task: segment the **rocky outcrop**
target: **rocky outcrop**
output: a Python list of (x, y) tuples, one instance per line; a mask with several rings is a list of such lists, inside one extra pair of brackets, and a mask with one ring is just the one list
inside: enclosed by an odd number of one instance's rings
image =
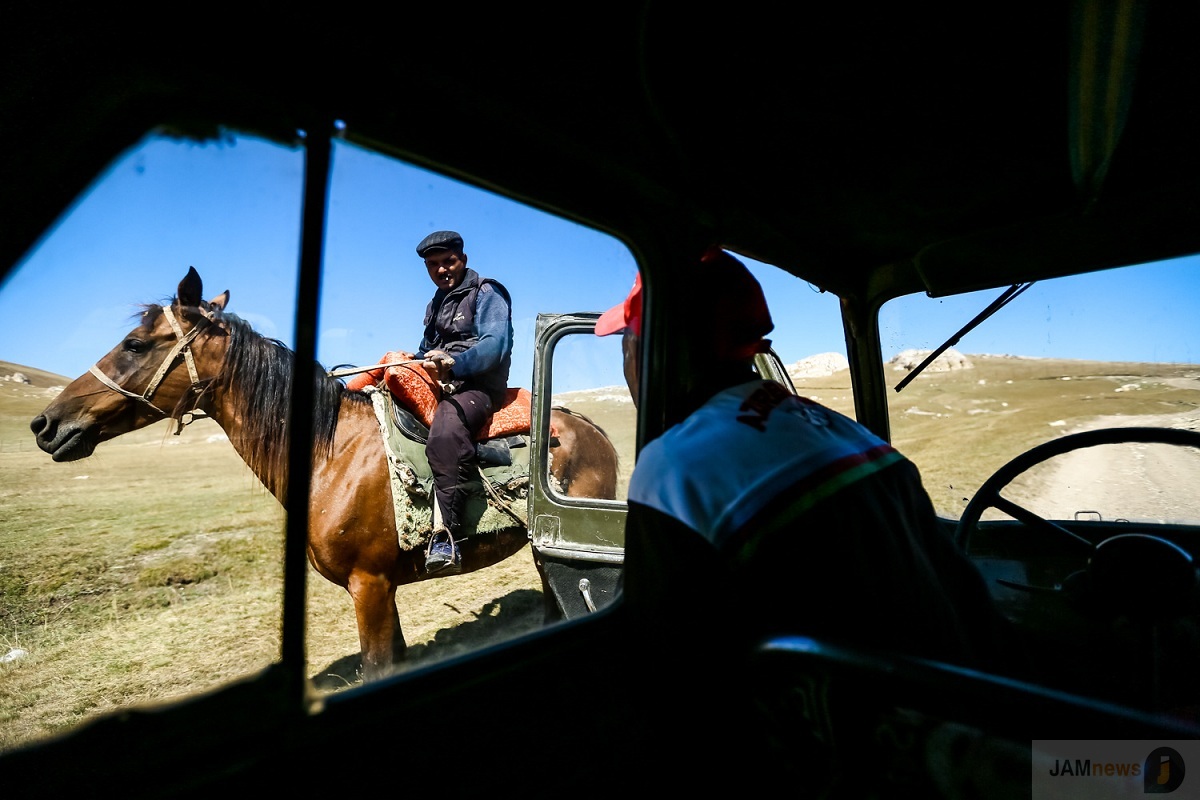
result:
[[(972, 369), (975, 365), (965, 356), (952, 348), (940, 354), (924, 371), (929, 372), (943, 372), (964, 369)], [(909, 371), (919, 365), (923, 360), (929, 356), (932, 350), (923, 350), (911, 349), (902, 351), (895, 356), (889, 363), (892, 369), (898, 371)]]
[(805, 378), (821, 377), (831, 375), (839, 371), (848, 369), (848, 361), (844, 355), (834, 352), (829, 352), (808, 357), (787, 366), (788, 375), (794, 380)]

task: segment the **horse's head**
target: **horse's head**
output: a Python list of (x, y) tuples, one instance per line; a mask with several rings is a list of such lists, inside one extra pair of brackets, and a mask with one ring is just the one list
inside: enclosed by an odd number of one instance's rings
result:
[(39, 447), (59, 462), (74, 461), (91, 455), (99, 443), (146, 426), (167, 417), (183, 421), (204, 401), (204, 390), (220, 370), (228, 337), (220, 316), (229, 300), (228, 290), (208, 302), (201, 300), (202, 280), (191, 266), (170, 306), (148, 306), (141, 315), (140, 324), (88, 371), (68, 385), (42, 413), (30, 422)]

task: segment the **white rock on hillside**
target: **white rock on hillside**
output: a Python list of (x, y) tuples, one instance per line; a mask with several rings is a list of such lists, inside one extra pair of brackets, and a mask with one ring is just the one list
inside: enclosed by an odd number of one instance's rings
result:
[(833, 352), (810, 356), (786, 367), (789, 375), (793, 380), (804, 378), (827, 376), (839, 371), (848, 369), (848, 361), (842, 354)]
[[(966, 356), (951, 348), (940, 354), (924, 371), (929, 372), (940, 372), (973, 368), (973, 364)], [(889, 362), (894, 370), (901, 371), (908, 371), (919, 365), (924, 359), (928, 357), (932, 350), (919, 350), (913, 349), (900, 352)]]

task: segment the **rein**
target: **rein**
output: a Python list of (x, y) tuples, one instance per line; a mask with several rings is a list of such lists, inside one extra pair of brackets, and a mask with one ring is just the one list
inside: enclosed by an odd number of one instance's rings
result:
[[(126, 390), (102, 372), (97, 364), (90, 367), (89, 372), (107, 387), (126, 397), (142, 402), (164, 417), (170, 417), (169, 413), (155, 406), (150, 399), (178, 358), (182, 355), (187, 366), (192, 383), (190, 388), (197, 397), (198, 404), (200, 392), (197, 388), (200, 382), (190, 345), (204, 327), (211, 323), (211, 318), (207, 313), (185, 334), (169, 307), (163, 306), (163, 313), (176, 335), (178, 340), (159, 367), (144, 392), (140, 395)], [(182, 414), (173, 435), (180, 435), (184, 426), (193, 422), (197, 414), (204, 414), (203, 410), (194, 406), (191, 410)]]
[(332, 370), (327, 373), (329, 376), (334, 378), (346, 376), (396, 366), (403, 366), (423, 363), (423, 359), (414, 359), (410, 360), (405, 360), (384, 362), (366, 366), (350, 367)]

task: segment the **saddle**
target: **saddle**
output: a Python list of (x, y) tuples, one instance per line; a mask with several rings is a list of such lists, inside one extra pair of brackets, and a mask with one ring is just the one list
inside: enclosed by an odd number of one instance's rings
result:
[[(433, 476), (425, 451), (433, 415), (441, 395), (441, 387), (416, 365), (397, 365), (362, 373), (346, 386), (369, 395), (374, 405), (390, 470), (393, 501), (400, 546), (405, 549), (425, 548), (432, 523)], [(476, 438), (476, 453), (479, 463), (479, 477), (467, 484), (467, 497), (463, 517), (463, 536), (514, 527), (514, 522), (527, 528), (527, 522), (516, 509), (528, 497), (531, 396), (526, 388), (509, 389), (505, 401)], [(379, 363), (400, 360), (400, 353), (387, 353)]]
[[(512, 464), (511, 448), (526, 446), (526, 438), (520, 435), (502, 435), (497, 437), (477, 440), (475, 446), (476, 455), (481, 465), (500, 466), (507, 466)], [(430, 427), (421, 420), (393, 394), (390, 405), (392, 425), (409, 440), (421, 445), (427, 444)]]
[[(383, 384), (395, 400), (394, 408), (405, 417), (397, 422), (406, 433), (424, 443), (442, 393), (441, 386), (416, 364), (397, 364), (361, 373), (347, 383), (347, 389), (360, 391), (369, 386)], [(494, 412), (488, 423), (476, 438), (477, 442), (518, 434), (528, 434), (531, 422), (531, 396), (528, 390), (521, 388), (509, 388), (503, 403)], [(389, 351), (379, 360), (381, 364), (403, 360), (399, 352)]]

